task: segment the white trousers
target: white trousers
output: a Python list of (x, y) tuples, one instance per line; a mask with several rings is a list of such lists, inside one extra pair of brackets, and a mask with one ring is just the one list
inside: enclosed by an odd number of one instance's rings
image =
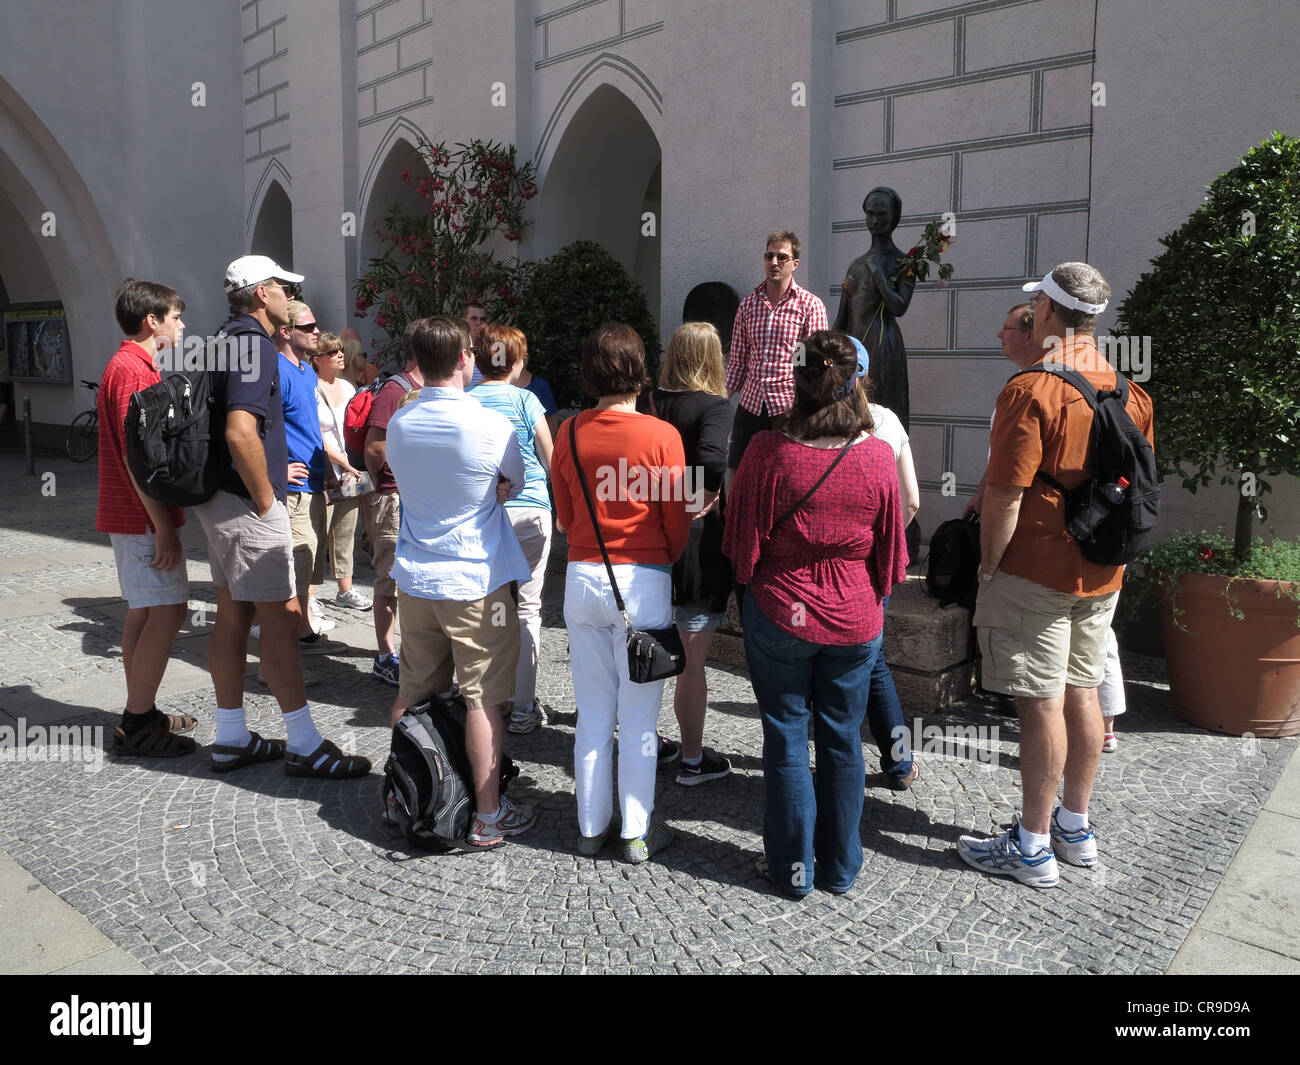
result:
[(1123, 678), (1116, 635), (1112, 627), (1107, 633), (1105, 667), (1103, 679), (1098, 689), (1098, 696), (1103, 715), (1109, 717), (1116, 717), (1126, 712), (1126, 701)]
[[(625, 629), (603, 563), (570, 562), (566, 572), (565, 615), (577, 712), (574, 758), (579, 828), (583, 836), (597, 836), (609, 826), (613, 810), (614, 735), (619, 734), (618, 777), (623, 839), (640, 838), (648, 830), (653, 809), (657, 754), (657, 723), (664, 681), (638, 685), (629, 679)], [(671, 573), (640, 565), (622, 564), (612, 567), (633, 628), (662, 628), (672, 625)]]

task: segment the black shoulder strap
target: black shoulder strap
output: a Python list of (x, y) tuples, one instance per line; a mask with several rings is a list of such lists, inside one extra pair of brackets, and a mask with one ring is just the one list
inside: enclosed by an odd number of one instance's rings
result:
[(851, 437), (844, 447), (840, 449), (834, 460), (806, 493), (772, 525), (768, 533), (769, 539), (776, 530), (780, 526), (806, 503), (829, 476), (856, 441), (856, 437)]
[(624, 618), (625, 624), (628, 624), (624, 602), (619, 591), (605, 543), (602, 536), (594, 506), (577, 450), (576, 439), (576, 426), (577, 414), (569, 419), (569, 431), (571, 452), (579, 481), (588, 509), (592, 525), (607, 571), (618, 609)]
[[(1045, 373), (1056, 377), (1068, 383), (1078, 391), (1088, 403), (1093, 412), (1093, 425), (1092, 432), (1094, 441), (1097, 428), (1097, 408), (1099, 399), (1105, 396), (1115, 395), (1119, 400), (1121, 408), (1126, 408), (1129, 392), (1128, 379), (1121, 373), (1116, 370), (1116, 387), (1113, 393), (1099, 394), (1092, 384), (1082, 375), (1076, 371), (1057, 364), (1050, 365), (1039, 363), (1020, 371), (1012, 376), (1012, 379), (1030, 373)], [(1041, 469), (1036, 472), (1048, 485), (1065, 496), (1069, 492), (1055, 479)]]

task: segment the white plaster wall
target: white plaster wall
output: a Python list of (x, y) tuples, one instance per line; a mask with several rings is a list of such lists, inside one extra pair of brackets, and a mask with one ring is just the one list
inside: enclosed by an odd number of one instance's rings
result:
[[(194, 0), (124, 0), (118, 4), (88, 5), (67, 0), (12, 0), (0, 7), (0, 38), (7, 42), (3, 78), (9, 103), (0, 102), (0, 155), (8, 156), (11, 172), (0, 164), (0, 181), (32, 233), (40, 233), (39, 211), (58, 207), (55, 237), (34, 236), (56, 290), (37, 293), (31, 279), (6, 280), (12, 298), (62, 299), (69, 315), (74, 381), (98, 376), (120, 340), (112, 309), (112, 294), (125, 275), (155, 279), (176, 287), (187, 301), (186, 319), (191, 329), (208, 328), (225, 304), (220, 285), (224, 264), (240, 250), (243, 190), (235, 151), (240, 136), (239, 13), (235, 7)], [(79, 383), (68, 386), (17, 383), (16, 396), (31, 395), (37, 422), (64, 423), (89, 402)], [(205, 106), (193, 107), (193, 82), (204, 82)]]

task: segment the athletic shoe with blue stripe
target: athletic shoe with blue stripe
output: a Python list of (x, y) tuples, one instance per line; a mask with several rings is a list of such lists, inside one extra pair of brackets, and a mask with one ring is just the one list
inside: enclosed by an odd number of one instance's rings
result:
[(1053, 850), (1058, 858), (1072, 865), (1090, 868), (1097, 864), (1098, 854), (1095, 834), (1090, 827), (1075, 831), (1067, 831), (1059, 825), (1058, 816), (1060, 809), (1059, 805), (1053, 812), (1050, 829)]
[(1056, 886), (1059, 881), (1058, 867), (1052, 848), (1046, 846), (1033, 855), (1022, 855), (1019, 843), (1019, 817), (1017, 813), (1009, 830), (995, 837), (984, 839), (964, 835), (959, 838), (957, 848), (962, 859), (969, 865), (988, 874), (1012, 876), (1030, 887), (1043, 888)]

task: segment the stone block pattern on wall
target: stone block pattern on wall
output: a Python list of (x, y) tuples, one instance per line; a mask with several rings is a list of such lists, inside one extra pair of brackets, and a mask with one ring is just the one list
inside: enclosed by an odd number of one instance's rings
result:
[(286, 15), (283, 0), (254, 0), (241, 8), (242, 28), (245, 153), (245, 161), (250, 162), (270, 156), (286, 147), (289, 142), (289, 128), (284, 58), (287, 54)]
[[(958, 499), (974, 492), (984, 463), (977, 455), (980, 425), (987, 426), (990, 403), (1012, 368), (997, 357), (1000, 318), (1019, 296), (1019, 285), (1066, 258), (1083, 259), (1087, 254), (1093, 22), (1093, 6), (1062, 0), (984, 0), (978, 3), (943, 0), (891, 0), (867, 6), (856, 25), (849, 16), (856, 5), (837, 4), (833, 76), (835, 88), (831, 172), (831, 244), (844, 261), (829, 264), (828, 276), (839, 279), (848, 261), (871, 243), (858, 206), (871, 186), (892, 185), (904, 199), (904, 213), (895, 240), (900, 248), (911, 247), (925, 223), (950, 210), (956, 217), (956, 243), (946, 257), (957, 268), (946, 300), (924, 299), (936, 281), (922, 285), (901, 325), (909, 352), (914, 457), (923, 490), (922, 529), (925, 538), (952, 506), (953, 475)], [(831, 315), (841, 299), (838, 284), (828, 292)]]
[(393, 116), (432, 101), (432, 68), (437, 40), (431, 7), (422, 0), (384, 0), (380, 3), (359, 7), (357, 15), (357, 102), (358, 124), (364, 126), (373, 122), (391, 120)]

